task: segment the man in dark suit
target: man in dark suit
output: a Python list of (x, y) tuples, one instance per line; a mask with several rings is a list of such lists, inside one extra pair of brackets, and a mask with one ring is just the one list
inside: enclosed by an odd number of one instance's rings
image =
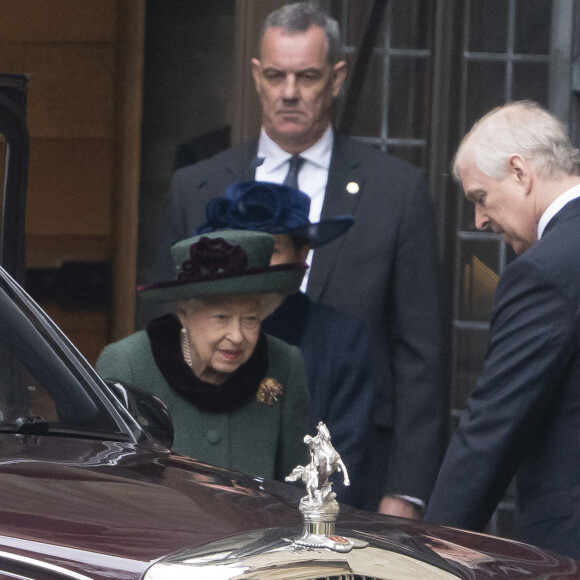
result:
[(172, 182), (165, 245), (187, 236), (202, 221), (206, 203), (213, 197), (222, 196), (230, 182), (252, 180), (292, 183), (311, 197), (310, 221), (315, 222), (338, 215), (354, 215), (355, 225), (340, 239), (314, 251), (308, 278), (304, 283), (309, 296), (319, 302), (354, 314), (366, 322), (371, 334), (376, 391), (374, 420), (376, 441), (365, 507), (397, 515), (420, 517), (422, 505), (432, 489), (446, 440), (447, 394), (442, 378), (438, 251), (434, 215), (425, 178), (417, 168), (355, 140), (334, 132), (331, 123), (332, 100), (340, 91), (346, 75), (346, 63), (341, 58), (339, 24), (308, 1), (284, 6), (267, 17), (262, 33), (259, 59), (252, 59), (253, 75), (262, 106), (262, 129), (259, 139), (177, 171)]
[(426, 516), (430, 521), (482, 531), (515, 473), (517, 486), (516, 518), (518, 539), (580, 559), (580, 155), (567, 138), (565, 126), (536, 104), (527, 101), (508, 104), (489, 113), (466, 135), (456, 155), (454, 171), (467, 196), (475, 205), (476, 226), (502, 235), (519, 255), (502, 273), (497, 289), (484, 370), (452, 440), (435, 487)]
[[(371, 449), (372, 433), (372, 417), (374, 393), (369, 335), (364, 323), (354, 316), (314, 301), (306, 294), (300, 291), (285, 298), (281, 305), (261, 323), (263, 331), (301, 349), (304, 360), (310, 398), (310, 432), (315, 433), (319, 421), (325, 422), (332, 436), (333, 444), (347, 467), (351, 486), (345, 487), (340, 478), (336, 478), (334, 489), (339, 501), (358, 507), (364, 507), (364, 495)], [(310, 199), (307, 194), (286, 185), (254, 181), (233, 183), (227, 187), (224, 197), (211, 199), (206, 209), (206, 222), (195, 230), (195, 234), (230, 229), (247, 229), (274, 234), (275, 243), (270, 264), (304, 263), (310, 250), (331, 243), (346, 232), (353, 224), (352, 216), (338, 216), (316, 223), (309, 221)]]

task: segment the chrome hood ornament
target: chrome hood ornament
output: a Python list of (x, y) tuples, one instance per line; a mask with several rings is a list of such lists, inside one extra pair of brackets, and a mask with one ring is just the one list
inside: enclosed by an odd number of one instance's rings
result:
[(328, 429), (323, 422), (319, 422), (317, 426), (318, 435), (314, 436), (306, 435), (303, 441), (308, 445), (311, 458), (310, 463), (305, 466), (299, 465), (286, 477), (286, 481), (295, 481), (302, 479), (308, 493), (300, 500), (299, 511), (304, 515), (304, 528), (302, 537), (295, 540), (297, 545), (313, 548), (326, 548), (339, 552), (348, 552), (354, 547), (365, 547), (368, 543), (361, 541), (347, 538), (335, 534), (335, 524), (340, 509), (329, 478), (336, 471), (343, 473), (344, 485), (350, 485), (347, 470), (340, 456), (331, 443), (331, 437)]

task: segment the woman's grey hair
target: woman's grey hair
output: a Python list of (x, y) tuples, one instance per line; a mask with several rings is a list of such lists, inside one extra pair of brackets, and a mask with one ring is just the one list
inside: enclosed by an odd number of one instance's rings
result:
[(195, 298), (190, 299), (182, 300), (177, 301), (171, 305), (173, 308), (173, 313), (177, 315), (183, 315), (187, 318), (204, 307), (206, 303), (203, 299)]
[(510, 155), (518, 154), (532, 163), (538, 174), (545, 178), (559, 179), (580, 173), (580, 152), (571, 144), (565, 125), (537, 103), (527, 100), (509, 103), (496, 108), (480, 119), (463, 139), (455, 156), (453, 167), (453, 173), (456, 180), (461, 183), (459, 172), (466, 162), (475, 162), (477, 169), (485, 175), (497, 179), (503, 179), (507, 174), (507, 162)]
[(182, 315), (187, 318), (209, 306), (217, 304), (221, 302), (235, 301), (239, 298), (244, 300), (248, 298), (254, 298), (260, 302), (260, 317), (262, 320), (274, 311), (275, 308), (280, 305), (284, 298), (282, 295), (273, 293), (257, 293), (255, 294), (245, 294), (239, 295), (231, 294), (212, 296), (203, 296), (177, 301), (173, 303), (171, 312), (178, 316)]
[(340, 29), (337, 21), (326, 13), (319, 9), (316, 2), (303, 1), (286, 5), (270, 13), (266, 19), (261, 31), (259, 41), (261, 46), (263, 37), (267, 29), (271, 27), (279, 27), (289, 34), (306, 32), (311, 26), (318, 26), (324, 30), (328, 43), (328, 59), (330, 64), (333, 65), (342, 60), (342, 51)]

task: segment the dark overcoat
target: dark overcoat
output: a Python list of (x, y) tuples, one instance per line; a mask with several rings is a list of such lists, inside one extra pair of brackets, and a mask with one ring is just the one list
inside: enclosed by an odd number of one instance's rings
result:
[(575, 558), (580, 560), (580, 199), (568, 203), (549, 223), (541, 239), (509, 265), (500, 277), (490, 331), (490, 339), (483, 372), (449, 447), (426, 516), (431, 521), (474, 530), (483, 530), (513, 476), (517, 474), (517, 500), (516, 521), (519, 539)]
[(359, 507), (364, 507), (364, 493), (372, 442), (372, 419), (374, 392), (370, 347), (368, 333), (364, 323), (352, 315), (313, 301), (304, 293), (299, 292), (288, 297), (262, 324), (262, 329), (267, 333), (299, 347), (303, 355), (310, 398), (310, 433), (315, 435), (317, 422), (323, 421), (329, 429), (333, 444), (347, 467), (350, 483), (348, 487), (342, 485), (342, 476), (336, 478), (334, 487), (338, 500)]
[(308, 418), (309, 406), (303, 360), (299, 349), (271, 336), (266, 336), (268, 343), (268, 365), (266, 376), (277, 379), (283, 387), (283, 394), (271, 406), (254, 400), (237, 410), (229, 413), (213, 413), (200, 410), (185, 400), (170, 387), (155, 362), (146, 330), (138, 332), (104, 348), (96, 364), (97, 371), (104, 377), (133, 384), (159, 397), (167, 406), (173, 418), (175, 433), (173, 450), (210, 464), (241, 471), (265, 478), (274, 478), (282, 481), (298, 465), (309, 461), (307, 446), (303, 443), (303, 437), (308, 431)]

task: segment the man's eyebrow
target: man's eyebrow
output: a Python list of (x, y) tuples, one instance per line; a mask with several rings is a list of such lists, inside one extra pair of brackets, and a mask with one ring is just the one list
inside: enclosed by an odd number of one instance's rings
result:
[(476, 203), (478, 199), (477, 198), (483, 194), (485, 194), (484, 190), (480, 189), (471, 189), (473, 190), (469, 190), (465, 191), (465, 195), (468, 199), (474, 203)]
[(287, 73), (292, 72), (297, 75), (307, 73), (320, 73), (323, 69), (315, 67), (310, 67), (303, 69), (289, 71), (286, 69), (278, 67), (274, 65), (268, 65), (270, 66), (263, 67), (263, 71), (283, 73), (284, 74), (289, 74)]

